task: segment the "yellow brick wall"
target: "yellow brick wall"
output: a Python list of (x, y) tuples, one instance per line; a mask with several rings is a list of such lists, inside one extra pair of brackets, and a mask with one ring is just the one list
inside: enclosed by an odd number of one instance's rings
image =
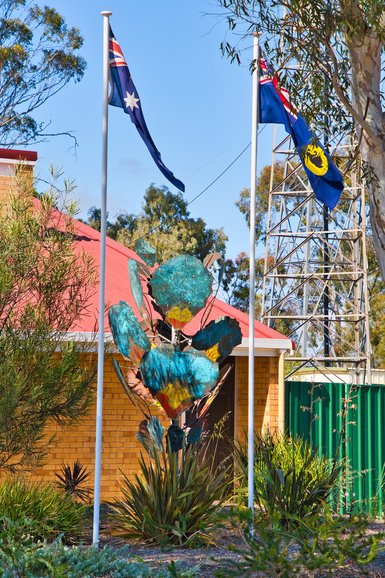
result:
[(0, 175), (0, 196), (8, 195), (10, 191), (10, 187), (12, 182), (12, 178), (2, 175)]
[[(105, 360), (104, 383), (103, 410), (102, 465), (101, 480), (101, 499), (106, 502), (119, 494), (118, 481), (121, 476), (121, 471), (130, 475), (138, 469), (138, 460), (142, 447), (135, 438), (139, 422), (144, 419), (143, 415), (129, 400), (117, 378), (112, 365), (112, 355), (107, 355)], [(47, 430), (47, 437), (56, 433), (55, 444), (49, 450), (45, 458), (44, 465), (34, 470), (34, 477), (46, 480), (55, 480), (54, 473), (59, 471), (63, 463), (72, 465), (77, 459), (94, 473), (95, 455), (95, 436), (96, 402), (90, 409), (88, 414), (78, 424), (62, 427), (52, 423)], [(89, 485), (93, 486), (93, 476)]]
[[(111, 362), (111, 355), (106, 355), (104, 381), (102, 461), (101, 484), (101, 501), (111, 500), (119, 494), (118, 481), (122, 472), (131, 475), (138, 470), (138, 460), (142, 447), (134, 436), (143, 417), (141, 413), (126, 396), (117, 378)], [(47, 430), (47, 436), (57, 434), (55, 445), (48, 450), (44, 465), (33, 471), (36, 479), (55, 480), (54, 473), (60, 470), (62, 464), (72, 464), (77, 459), (94, 472), (95, 416), (95, 404), (88, 413), (79, 424), (62, 427), (51, 425)], [(277, 403), (278, 358), (255, 358), (256, 391), (255, 402), (256, 429), (268, 424), (274, 429), (277, 424), (278, 407)], [(237, 436), (241, 436), (247, 429), (247, 358), (237, 358), (236, 409)], [(93, 486), (93, 478), (89, 484)]]
[[(12, 191), (12, 189), (15, 190), (15, 177), (11, 174), (8, 176), (4, 175), (0, 175), (0, 198), (8, 198)], [(33, 178), (33, 165), (23, 165), (21, 171), (22, 178), (28, 178), (27, 182), (31, 188), (31, 192), (32, 194)]]
[[(260, 431), (267, 426), (273, 431), (278, 428), (278, 357), (256, 357), (254, 361), (255, 390), (254, 405), (254, 410), (255, 430)], [(238, 357), (236, 363), (236, 396), (235, 413), (236, 435), (239, 439), (243, 439), (247, 431), (248, 413), (248, 357)]]

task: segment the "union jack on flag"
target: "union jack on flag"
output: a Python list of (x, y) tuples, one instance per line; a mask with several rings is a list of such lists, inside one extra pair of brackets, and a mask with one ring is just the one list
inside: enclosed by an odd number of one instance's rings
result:
[(331, 209), (335, 207), (338, 201), (344, 185), (342, 176), (326, 151), (311, 131), (306, 122), (290, 101), (288, 91), (279, 84), (278, 75), (272, 74), (266, 60), (261, 56), (259, 60), (259, 68), (260, 72), (259, 85), (260, 106), (259, 113), (259, 119), (261, 123), (269, 123), (284, 124), (287, 133), (291, 136), (316, 197)]
[(287, 114), (291, 116), (294, 122), (298, 117), (298, 111), (294, 105), (290, 102), (289, 98), (289, 94), (287, 90), (283, 87), (279, 85), (278, 76), (271, 74), (267, 63), (265, 59), (261, 58), (260, 61), (260, 68), (261, 72), (260, 79), (260, 84), (269, 84), (269, 83), (273, 85), (278, 95)]
[(161, 172), (175, 187), (184, 192), (185, 188), (184, 184), (174, 176), (172, 172), (166, 167), (162, 160), (160, 153), (156, 147), (148, 130), (143, 114), (139, 95), (134, 84), (124, 56), (119, 44), (115, 38), (110, 26), (109, 31), (109, 59), (110, 79), (112, 87), (112, 91), (109, 100), (110, 105), (122, 108), (130, 117), (147, 147), (153, 159)]
[(110, 67), (127, 66), (125, 59), (120, 46), (112, 34), (110, 34), (109, 43), (109, 63)]

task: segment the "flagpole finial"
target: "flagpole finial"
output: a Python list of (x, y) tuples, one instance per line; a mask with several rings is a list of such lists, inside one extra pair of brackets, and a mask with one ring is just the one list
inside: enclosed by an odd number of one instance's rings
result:
[(256, 31), (252, 33), (253, 37), (258, 38), (261, 36), (261, 32), (257, 31)]
[(100, 14), (104, 17), (110, 17), (112, 14), (112, 12), (110, 11), (102, 11)]

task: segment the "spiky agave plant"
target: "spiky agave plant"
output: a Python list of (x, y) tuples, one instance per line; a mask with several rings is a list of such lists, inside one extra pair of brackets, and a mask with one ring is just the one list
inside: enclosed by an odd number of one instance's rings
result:
[(229, 483), (229, 465), (215, 466), (212, 459), (208, 457), (205, 447), (191, 446), (182, 448), (180, 461), (177, 453), (165, 448), (160, 452), (153, 450), (152, 459), (148, 460), (142, 455), (139, 461), (140, 472), (131, 479), (124, 475), (121, 484), (122, 497), (111, 505), (112, 534), (125, 538), (132, 538), (159, 544), (163, 547), (199, 544), (208, 540), (209, 533), (220, 525), (223, 520), (221, 509), (225, 502)]
[(89, 502), (92, 495), (92, 489), (88, 487), (84, 487), (84, 485), (88, 480), (92, 473), (76, 459), (73, 466), (63, 464), (59, 473), (54, 473), (58, 481), (56, 483), (59, 488), (63, 490), (72, 497), (85, 503)]

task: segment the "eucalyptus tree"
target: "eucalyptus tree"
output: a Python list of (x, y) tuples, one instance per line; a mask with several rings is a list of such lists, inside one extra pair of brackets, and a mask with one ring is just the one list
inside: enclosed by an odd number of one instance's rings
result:
[(292, 99), (320, 136), (326, 129), (329, 141), (337, 146), (355, 131), (357, 147), (351, 158), (351, 166), (357, 157), (363, 165), (369, 197), (371, 224), (375, 249), (382, 275), (385, 280), (385, 160), (384, 93), (382, 89), (382, 75), (384, 67), (385, 15), (384, 2), (379, 0), (216, 0), (225, 13), (230, 29), (235, 33), (236, 44), (228, 40), (222, 43), (222, 50), (234, 61), (240, 62), (243, 56), (241, 37), (247, 38), (255, 31), (262, 32), (262, 44), (266, 56), (280, 73), (282, 81), (289, 90)]
[[(174, 194), (165, 187), (158, 187), (151, 185), (146, 191), (143, 199), (142, 210), (137, 216), (124, 212), (117, 215), (115, 220), (107, 223), (107, 234), (127, 246), (134, 249), (136, 240), (144, 238), (156, 249), (158, 263), (162, 263), (172, 257), (182, 253), (193, 255), (203, 260), (209, 253), (216, 252), (225, 255), (227, 237), (222, 229), (210, 229), (202, 218), (195, 218), (191, 217), (186, 199), (179, 193)], [(100, 209), (93, 207), (88, 212), (87, 224), (100, 231)]]
[(66, 85), (71, 80), (77, 81), (82, 78), (86, 65), (85, 60), (77, 53), (84, 42), (77, 28), (68, 26), (65, 20), (56, 9), (24, 0), (2, 0), (0, 6), (0, 147), (24, 146), (44, 139), (53, 134), (48, 132), (50, 121), (38, 121), (36, 114), (39, 108)]

